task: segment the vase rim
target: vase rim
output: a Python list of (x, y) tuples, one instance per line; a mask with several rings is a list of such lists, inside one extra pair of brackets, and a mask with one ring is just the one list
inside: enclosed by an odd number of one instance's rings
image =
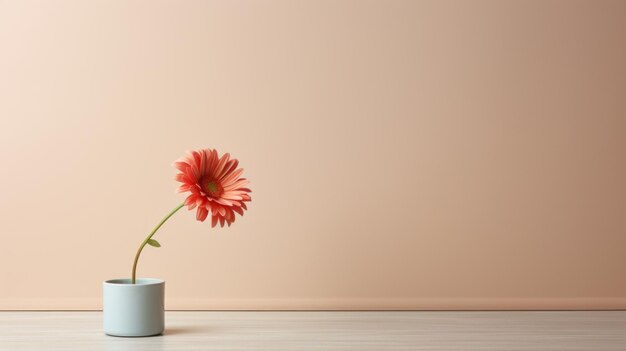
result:
[(103, 284), (107, 285), (124, 286), (137, 286), (158, 285), (166, 283), (164, 280), (156, 278), (137, 278), (135, 284), (131, 284), (131, 278), (122, 278), (118, 279), (112, 279), (104, 281)]

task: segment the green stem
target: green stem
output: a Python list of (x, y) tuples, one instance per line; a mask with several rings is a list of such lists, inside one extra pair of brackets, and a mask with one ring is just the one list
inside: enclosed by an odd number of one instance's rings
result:
[(148, 242), (161, 226), (175, 213), (184, 206), (184, 203), (181, 203), (162, 219), (159, 223), (145, 239), (140, 246), (135, 256), (132, 271), (132, 284), (135, 284), (136, 280), (136, 270), (138, 261), (141, 253), (143, 249)]

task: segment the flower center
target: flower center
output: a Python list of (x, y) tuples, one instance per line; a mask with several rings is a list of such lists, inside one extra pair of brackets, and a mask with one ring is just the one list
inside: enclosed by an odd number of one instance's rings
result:
[(218, 197), (223, 193), (223, 189), (221, 185), (216, 181), (213, 179), (208, 177), (204, 177), (200, 182), (201, 188), (206, 195), (212, 197)]

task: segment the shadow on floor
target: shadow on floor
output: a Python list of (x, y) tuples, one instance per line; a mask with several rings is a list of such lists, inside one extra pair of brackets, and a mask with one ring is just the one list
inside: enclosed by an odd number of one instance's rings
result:
[(202, 334), (206, 334), (212, 331), (212, 328), (205, 326), (179, 326), (167, 327), (167, 325), (162, 335), (164, 336), (175, 335), (179, 335)]

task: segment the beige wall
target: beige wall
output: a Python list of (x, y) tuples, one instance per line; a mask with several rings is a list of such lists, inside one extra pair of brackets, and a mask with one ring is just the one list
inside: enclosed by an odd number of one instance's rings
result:
[(175, 192), (171, 162), (191, 148), (212, 147), (238, 156), (252, 184), (253, 198), (249, 212), (231, 228), (214, 230), (187, 211), (178, 213), (156, 236), (164, 248), (146, 250), (139, 265), (140, 275), (166, 278), (168, 309), (359, 308), (461, 308), (626, 308), (626, 2), (420, 1), (0, 1), (0, 309), (99, 309), (102, 280), (129, 276), (133, 255), (139, 243), (160, 218), (184, 198)]

